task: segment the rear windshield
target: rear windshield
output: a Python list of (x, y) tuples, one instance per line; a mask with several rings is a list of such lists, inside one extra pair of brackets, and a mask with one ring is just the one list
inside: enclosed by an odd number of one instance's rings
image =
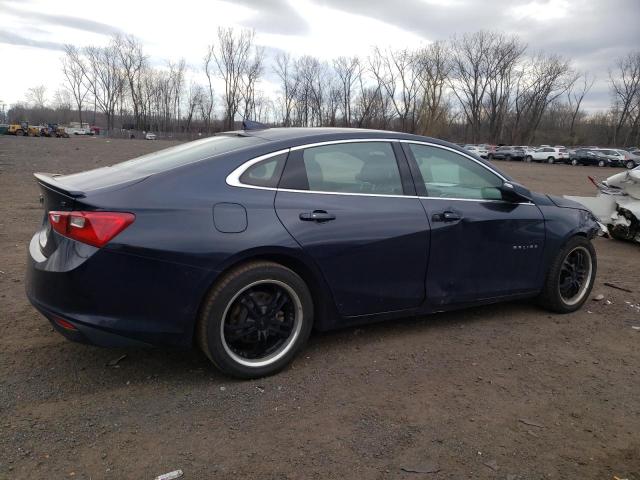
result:
[(266, 141), (258, 137), (248, 136), (241, 136), (219, 135), (183, 144), (165, 149), (113, 165), (110, 169), (125, 169), (130, 172), (149, 174), (153, 174), (212, 157), (216, 155), (227, 153), (238, 149), (252, 146)]
[(91, 190), (120, 184), (129, 181), (144, 178), (151, 175), (192, 163), (208, 159), (215, 156), (243, 148), (250, 147), (266, 141), (258, 137), (231, 135), (220, 135), (182, 144), (152, 153), (110, 166), (64, 176), (55, 177), (55, 182), (64, 188), (71, 188), (86, 192)]

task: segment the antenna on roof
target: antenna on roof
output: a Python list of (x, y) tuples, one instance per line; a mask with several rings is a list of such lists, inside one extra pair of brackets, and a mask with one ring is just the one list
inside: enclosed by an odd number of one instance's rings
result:
[(242, 129), (245, 130), (256, 130), (267, 129), (270, 127), (269, 126), (262, 123), (245, 119), (242, 123)]

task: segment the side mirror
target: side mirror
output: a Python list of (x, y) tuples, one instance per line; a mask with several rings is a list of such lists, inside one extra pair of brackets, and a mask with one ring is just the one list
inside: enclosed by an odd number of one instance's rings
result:
[(517, 183), (509, 181), (505, 181), (500, 188), (504, 200), (516, 203), (523, 202), (532, 202), (532, 196), (530, 190), (523, 186)]

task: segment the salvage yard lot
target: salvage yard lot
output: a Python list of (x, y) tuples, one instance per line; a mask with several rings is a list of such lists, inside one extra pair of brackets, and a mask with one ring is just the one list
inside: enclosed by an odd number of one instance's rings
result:
[[(70, 343), (55, 332), (25, 299), (23, 276), (28, 241), (42, 219), (33, 172), (69, 173), (106, 165), (172, 145), (169, 141), (107, 140), (100, 138), (2, 138), (0, 144), (0, 479), (71, 478), (151, 479), (170, 470), (183, 469), (185, 479), (220, 478), (291, 479), (403, 479), (424, 478), (599, 479), (624, 478), (640, 480), (640, 331), (631, 328), (640, 324), (640, 245), (596, 239), (599, 267), (593, 295), (604, 294), (603, 301), (589, 300), (582, 310), (572, 315), (552, 315), (527, 302), (512, 303), (313, 335), (304, 353), (283, 373), (263, 380), (240, 382), (221, 376), (198, 351), (110, 350)], [(594, 195), (586, 175), (609, 176), (620, 169), (506, 162), (495, 164), (533, 190), (555, 194)], [(632, 294), (604, 286), (604, 281), (630, 289)], [(108, 363), (127, 354), (115, 367)]]

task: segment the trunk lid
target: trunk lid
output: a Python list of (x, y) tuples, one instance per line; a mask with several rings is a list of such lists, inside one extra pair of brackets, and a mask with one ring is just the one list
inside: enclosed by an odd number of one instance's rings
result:
[(57, 249), (57, 242), (48, 218), (49, 211), (72, 211), (77, 198), (84, 197), (84, 192), (71, 188), (66, 188), (58, 182), (56, 182), (56, 175), (43, 173), (34, 174), (38, 182), (40, 189), (40, 203), (44, 209), (44, 213), (41, 226), (38, 232), (38, 241), (41, 253), (47, 258)]

